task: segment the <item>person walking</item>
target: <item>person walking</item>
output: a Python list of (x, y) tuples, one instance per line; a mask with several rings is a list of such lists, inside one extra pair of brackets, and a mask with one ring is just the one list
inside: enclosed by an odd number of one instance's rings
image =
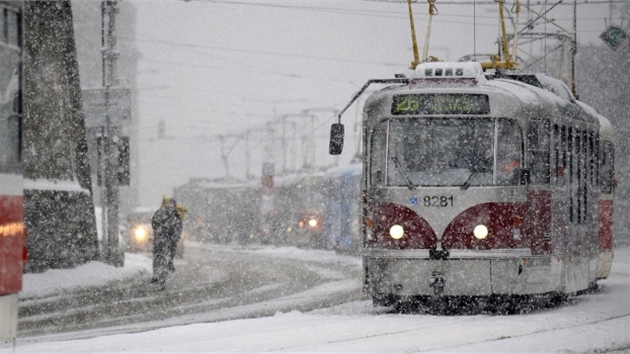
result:
[[(174, 261), (181, 236), (181, 230), (178, 234), (171, 238), (169, 246), (169, 252), (168, 271), (173, 272), (175, 271)], [(185, 207), (176, 204), (176, 209), (179, 216), (183, 224), (184, 217), (187, 211)]]
[(182, 229), (182, 220), (176, 208), (177, 204), (175, 200), (171, 198), (164, 201), (162, 205), (154, 214), (152, 218), (152, 226), (154, 231), (153, 244), (153, 277), (151, 282), (160, 284), (160, 290), (164, 290), (169, 264), (171, 261), (171, 254), (172, 244), (178, 242)]

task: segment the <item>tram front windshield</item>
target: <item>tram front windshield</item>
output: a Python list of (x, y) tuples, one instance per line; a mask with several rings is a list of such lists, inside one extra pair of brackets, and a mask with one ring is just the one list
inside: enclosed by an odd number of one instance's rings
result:
[(506, 119), (422, 118), (406, 118), (383, 121), (374, 131), (371, 141), (371, 171), (373, 183), (390, 186), (457, 186), (464, 187), (473, 186), (514, 185), (520, 183), (519, 173), (522, 159), (522, 134), (516, 121)]

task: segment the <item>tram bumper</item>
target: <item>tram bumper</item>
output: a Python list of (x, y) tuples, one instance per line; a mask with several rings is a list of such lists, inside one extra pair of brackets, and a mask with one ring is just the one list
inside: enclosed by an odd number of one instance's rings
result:
[(558, 268), (542, 259), (533, 259), (529, 251), (511, 252), (484, 259), (469, 257), (456, 258), (452, 255), (447, 259), (431, 259), (428, 251), (415, 251), (410, 252), (396, 251), (366, 252), (363, 257), (365, 276), (365, 290), (374, 296), (384, 295), (401, 297), (418, 296), (485, 296), (501, 294), (524, 294), (545, 293), (558, 287), (552, 279), (558, 279)]
[(486, 260), (451, 260), (447, 261), (423, 259), (403, 259), (363, 258), (366, 271), (366, 285), (369, 293), (384, 294), (389, 294), (401, 296), (458, 295), (468, 296), (481, 295), (488, 295), (492, 294), (490, 262)]

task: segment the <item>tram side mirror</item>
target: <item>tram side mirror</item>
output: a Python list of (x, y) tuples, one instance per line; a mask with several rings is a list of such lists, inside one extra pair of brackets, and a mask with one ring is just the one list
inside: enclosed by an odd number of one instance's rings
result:
[(332, 123), (330, 132), (329, 153), (331, 155), (339, 155), (343, 152), (344, 138), (344, 128), (343, 124), (339, 123)]

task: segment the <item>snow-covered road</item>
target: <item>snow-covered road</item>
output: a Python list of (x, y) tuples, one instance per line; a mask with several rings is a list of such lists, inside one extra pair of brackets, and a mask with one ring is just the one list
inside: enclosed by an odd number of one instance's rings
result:
[[(374, 309), (369, 301), (351, 301), (333, 307), (307, 312), (292, 311), (286, 312), (278, 311), (275, 316), (176, 326), (144, 331), (141, 325), (137, 325), (133, 333), (106, 335), (102, 332), (98, 337), (76, 340), (69, 334), (61, 338), (39, 337), (37, 343), (17, 343), (16, 353), (107, 352), (121, 353), (138, 352), (377, 352), (385, 353), (446, 352), (514, 352), (589, 353), (630, 352), (630, 247), (616, 249), (614, 265), (610, 278), (600, 282), (600, 289), (594, 293), (570, 298), (569, 304), (548, 310), (541, 309), (525, 315), (502, 316), (498, 315), (438, 316), (418, 314), (397, 314), (385, 309)], [(336, 286), (349, 286), (342, 280), (323, 287), (309, 290), (304, 296), (321, 296)], [(270, 251), (290, 258), (292, 252), (286, 250)], [(294, 296), (277, 302), (296, 300)], [(276, 306), (263, 303), (256, 306)]]
[[(123, 282), (119, 279), (99, 285), (83, 272), (88, 272), (97, 278), (102, 272), (92, 263), (74, 270), (52, 271), (41, 274), (27, 274), (25, 278), (25, 290), (20, 297), (18, 335), (26, 342), (43, 335), (60, 338), (84, 338), (106, 334), (135, 332), (139, 326), (143, 330), (194, 323), (219, 321), (270, 316), (279, 311), (307, 311), (327, 307), (362, 298), (360, 261), (356, 258), (339, 256), (330, 251), (303, 250), (292, 247), (281, 248), (252, 246), (244, 247), (210, 244), (188, 243), (186, 257), (175, 261), (177, 271), (168, 277), (166, 289), (162, 291), (150, 282), (150, 255), (126, 254), (132, 266), (146, 264), (139, 272), (124, 272)], [(77, 278), (86, 280), (85, 285), (73, 287), (65, 273), (78, 273)], [(60, 277), (52, 290), (37, 294), (38, 288), (58, 276)], [(34, 278), (42, 282), (33, 282)]]

